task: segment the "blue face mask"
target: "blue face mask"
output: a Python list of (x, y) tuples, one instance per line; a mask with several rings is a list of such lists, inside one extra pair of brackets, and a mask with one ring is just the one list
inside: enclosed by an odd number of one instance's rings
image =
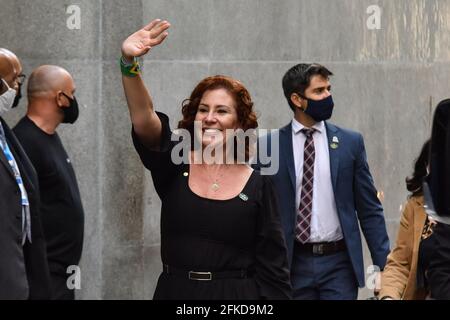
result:
[(302, 109), (304, 113), (309, 115), (313, 119), (318, 122), (330, 119), (334, 108), (334, 103), (331, 95), (325, 99), (319, 100), (313, 100), (303, 97), (308, 101), (307, 108), (304, 110)]

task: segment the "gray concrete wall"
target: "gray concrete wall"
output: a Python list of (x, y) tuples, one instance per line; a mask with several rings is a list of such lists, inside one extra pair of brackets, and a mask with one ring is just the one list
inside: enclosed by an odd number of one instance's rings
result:
[[(160, 202), (154, 191), (150, 177), (138, 160), (130, 139), (130, 123), (121, 84), (118, 63), (121, 42), (129, 34), (156, 17), (167, 19), (173, 24), (168, 40), (144, 59), (144, 78), (152, 93), (156, 108), (170, 114), (174, 126), (179, 118), (181, 101), (188, 96), (196, 83), (207, 75), (222, 73), (241, 79), (251, 91), (260, 115), (260, 126), (264, 128), (280, 127), (288, 122), (292, 115), (282, 95), (281, 79), (286, 69), (299, 62), (322, 62), (335, 73), (332, 83), (336, 105), (333, 121), (339, 125), (361, 131), (365, 138), (369, 162), (377, 186), (384, 194), (384, 204), (390, 237), (395, 240), (400, 208), (406, 197), (404, 178), (411, 173), (412, 163), (429, 133), (433, 109), (439, 100), (449, 96), (450, 38), (450, 0), (210, 0), (33, 0), (0, 0), (0, 47), (10, 48), (23, 60), (25, 74), (41, 64), (57, 64), (66, 68), (73, 74), (77, 87), (77, 96), (82, 106), (80, 118), (76, 125), (62, 125), (59, 131), (76, 169), (86, 214), (86, 233), (82, 263), (82, 287), (77, 296), (81, 299), (151, 299), (161, 267), (159, 251), (159, 216)], [(371, 4), (381, 7), (381, 30), (370, 30), (365, 23), (370, 15), (365, 12)], [(80, 29), (71, 30), (66, 26), (70, 15), (65, 10), (70, 4), (79, 6), (81, 14)], [(25, 112), (26, 102), (25, 98), (19, 109), (13, 111), (5, 118), (13, 126)], [(361, 290), (360, 299), (369, 296), (369, 290)], [(366, 265), (370, 264), (370, 256), (365, 249)]]

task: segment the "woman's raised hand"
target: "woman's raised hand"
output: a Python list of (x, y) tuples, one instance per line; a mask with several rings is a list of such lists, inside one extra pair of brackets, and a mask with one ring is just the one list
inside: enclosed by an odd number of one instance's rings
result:
[(168, 35), (167, 29), (170, 27), (170, 23), (164, 20), (156, 19), (149, 23), (148, 25), (129, 36), (122, 44), (122, 54), (124, 58), (130, 61), (135, 57), (139, 57), (144, 55), (150, 51), (152, 47), (156, 46), (163, 42)]

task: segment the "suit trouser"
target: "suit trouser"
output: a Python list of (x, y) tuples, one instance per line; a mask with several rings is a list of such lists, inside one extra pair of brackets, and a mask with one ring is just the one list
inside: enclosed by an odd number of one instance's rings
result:
[(356, 300), (358, 293), (358, 284), (348, 254), (346, 250), (326, 255), (315, 255), (312, 253), (300, 251), (295, 244), (291, 272), (291, 278), (293, 289), (293, 298), (297, 300)]

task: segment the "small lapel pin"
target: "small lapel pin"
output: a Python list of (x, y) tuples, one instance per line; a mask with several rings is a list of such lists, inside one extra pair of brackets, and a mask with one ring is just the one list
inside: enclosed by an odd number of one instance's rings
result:
[(339, 140), (337, 136), (333, 136), (332, 140), (332, 144), (331, 142), (330, 146), (332, 149), (337, 149), (339, 144)]
[(189, 173), (188, 175), (188, 172), (184, 172), (183, 175), (184, 177), (188, 177)]
[(248, 201), (248, 196), (243, 193), (240, 193), (239, 196), (239, 198), (243, 200), (244, 201)]

